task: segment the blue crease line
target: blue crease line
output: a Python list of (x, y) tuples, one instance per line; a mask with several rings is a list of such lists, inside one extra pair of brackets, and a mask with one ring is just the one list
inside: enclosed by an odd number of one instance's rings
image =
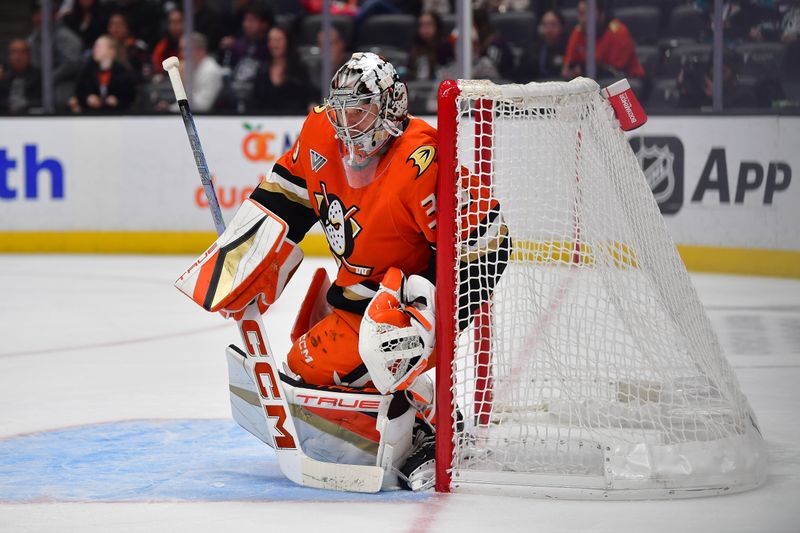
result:
[(287, 480), (281, 473), (273, 450), (250, 435), (231, 420), (140, 420), (87, 425), (18, 436), (0, 440), (0, 503), (68, 502), (283, 501), (421, 501), (429, 498), (430, 494), (396, 491), (367, 494), (339, 492), (301, 487)]

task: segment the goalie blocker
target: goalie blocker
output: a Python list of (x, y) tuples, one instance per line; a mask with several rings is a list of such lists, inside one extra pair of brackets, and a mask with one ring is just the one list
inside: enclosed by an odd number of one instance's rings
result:
[(262, 314), (277, 299), (303, 259), (303, 252), (297, 245), (286, 238), (287, 226), (283, 220), (255, 201), (248, 199), (241, 206), (228, 227), (217, 239), (175, 282), (176, 287), (204, 309), (214, 312), (218, 311), (226, 317), (241, 318), (247, 305), (255, 299)]

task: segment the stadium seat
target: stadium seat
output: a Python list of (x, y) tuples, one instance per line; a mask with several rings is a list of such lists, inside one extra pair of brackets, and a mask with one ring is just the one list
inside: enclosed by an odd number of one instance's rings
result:
[(275, 16), (275, 20), (276, 26), (280, 27), (293, 34), (295, 26), (297, 22), (297, 15), (293, 13), (280, 13)]
[(530, 12), (507, 12), (503, 13), (492, 13), (490, 16), (490, 21), (496, 32), (500, 35), (512, 46), (525, 52), (532, 51), (535, 45), (537, 37), (537, 25), (536, 16)]
[(298, 0), (271, 0), (270, 4), (272, 8), (276, 14), (299, 14), (304, 11)]
[[(301, 24), (301, 38), (298, 44), (305, 45), (317, 45), (317, 35), (322, 27), (322, 15), (312, 15), (304, 18)], [(332, 24), (339, 32), (346, 43), (350, 43), (353, 33), (353, 24), (352, 17), (344, 15), (332, 15)]]
[(304, 64), (309, 77), (309, 80), (314, 88), (318, 88), (321, 87), (321, 67), (322, 59), (318, 47), (308, 47), (300, 51), (300, 57)]
[(656, 112), (661, 112), (673, 110), (677, 109), (679, 94), (676, 80), (672, 79), (661, 79), (656, 81), (647, 102), (646, 107), (649, 113)]
[(373, 46), (390, 46), (402, 50), (409, 50), (412, 46), (417, 24), (414, 16), (406, 14), (385, 14), (383, 15), (375, 15), (366, 19), (360, 29), (357, 38), (356, 48), (360, 50)]
[(661, 13), (658, 7), (654, 6), (641, 6), (637, 7), (620, 8), (615, 10), (615, 17), (624, 23), (629, 30), (636, 44), (655, 44), (658, 39)]
[(247, 81), (238, 81), (232, 80), (230, 83), (230, 94), (226, 96), (226, 100), (223, 104), (230, 110), (232, 109), (241, 114), (245, 112), (250, 104), (254, 86), (254, 82), (249, 80)]
[(786, 100), (790, 101), (794, 103), (794, 107), (800, 107), (800, 82), (794, 82), (784, 81), (782, 85), (783, 90)]
[(570, 35), (572, 31), (578, 23), (577, 9), (572, 8), (570, 9), (563, 9), (562, 14), (565, 20), (565, 31), (566, 35)]
[(438, 82), (431, 80), (414, 80), (407, 83), (409, 102), (409, 113), (416, 115), (430, 115), (436, 113), (436, 93)]
[(661, 58), (661, 51), (659, 47), (653, 46), (640, 45), (636, 47), (636, 53), (639, 60), (645, 70), (646, 76), (653, 78), (657, 77), (659, 73)]
[(441, 31), (443, 36), (448, 36), (452, 32), (456, 25), (456, 20), (454, 14), (444, 14), (440, 16), (442, 24)]
[(667, 28), (665, 38), (678, 37), (685, 37), (699, 40), (707, 28), (707, 24), (704, 14), (691, 4), (676, 6), (670, 14)]
[(757, 42), (743, 43), (737, 46), (736, 51), (742, 56), (742, 67), (740, 75), (761, 77), (765, 76), (772, 77), (779, 77), (783, 63), (783, 59), (785, 52), (785, 47), (782, 43)]
[(615, 13), (624, 8), (635, 7), (651, 7), (655, 5), (664, 2), (655, 2), (652, 0), (615, 0), (613, 4), (615, 8)]
[(388, 61), (394, 66), (401, 78), (403, 77), (409, 63), (409, 52), (401, 49), (389, 46), (370, 46), (359, 49), (359, 51), (366, 52), (371, 52), (384, 57)]
[[(641, 98), (644, 88), (644, 83), (642, 79), (636, 78), (628, 78), (629, 83), (634, 93), (637, 97)], [(620, 80), (620, 78), (616, 77), (607, 77), (605, 78), (601, 78), (596, 81), (601, 88), (605, 88)]]
[(667, 51), (665, 58), (660, 70), (661, 76), (667, 78), (674, 78), (679, 72), (684, 62), (691, 59), (701, 63), (709, 63), (711, 60), (712, 46), (709, 44), (693, 44), (678, 47)]

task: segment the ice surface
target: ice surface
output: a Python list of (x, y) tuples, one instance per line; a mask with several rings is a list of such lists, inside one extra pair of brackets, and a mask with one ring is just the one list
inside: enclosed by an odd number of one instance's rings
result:
[[(172, 287), (172, 281), (192, 261), (190, 257), (0, 255), (0, 525), (0, 531), (182, 531), (203, 532), (250, 529), (273, 532), (316, 531), (458, 532), (529, 531), (798, 532), (800, 521), (800, 281), (745, 277), (693, 275), (698, 291), (758, 418), (770, 453), (770, 477), (762, 488), (743, 494), (693, 500), (638, 502), (592, 502), (527, 500), (508, 497), (393, 493), (370, 496), (333, 493), (294, 486), (281, 478), (271, 451), (230, 421), (224, 347), (239, 340), (234, 324), (202, 311)], [(313, 269), (321, 264), (333, 271), (332, 262), (307, 258), (281, 300), (265, 316), (271, 344), (279, 356), (289, 348), (288, 331)]]

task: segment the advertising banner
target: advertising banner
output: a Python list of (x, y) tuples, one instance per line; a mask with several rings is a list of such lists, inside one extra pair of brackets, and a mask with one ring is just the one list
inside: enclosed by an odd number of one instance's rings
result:
[[(187, 252), (179, 243), (199, 233), (204, 244), (213, 228), (180, 117), (158, 117), (0, 118), (0, 250), (48, 250), (50, 245), (42, 240), (37, 248), (37, 236), (58, 234), (61, 240), (78, 233), (83, 241), (115, 235), (114, 239), (159, 239), (165, 244), (151, 251)], [(800, 117), (651, 117), (647, 125), (627, 135), (677, 244), (689, 247), (755, 250), (800, 251), (800, 186), (792, 181), (800, 166)], [(269, 170), (276, 159), (291, 146), (302, 127), (302, 117), (200, 117), (195, 119), (225, 217), (230, 220), (234, 210)], [(126, 248), (124, 244), (107, 249), (115, 251), (147, 251), (146, 244)], [(20, 235), (32, 243), (20, 248)], [(67, 252), (70, 246), (55, 248)], [(796, 254), (783, 260), (797, 260)]]
[[(165, 117), (1, 119), (0, 138), (0, 231), (213, 231), (205, 199), (183, 125), (178, 116)], [(298, 134), (302, 121), (295, 118), (245, 119), (221, 117), (198, 117), (197, 124), (204, 150), (226, 218), (249, 194), (278, 157), (290, 146)]]
[(682, 244), (791, 250), (800, 250), (800, 233), (794, 230), (800, 223), (800, 184), (792, 183), (793, 174), (800, 170), (800, 117), (654, 117), (644, 126), (630, 135), (630, 143), (642, 167), (675, 241)]

